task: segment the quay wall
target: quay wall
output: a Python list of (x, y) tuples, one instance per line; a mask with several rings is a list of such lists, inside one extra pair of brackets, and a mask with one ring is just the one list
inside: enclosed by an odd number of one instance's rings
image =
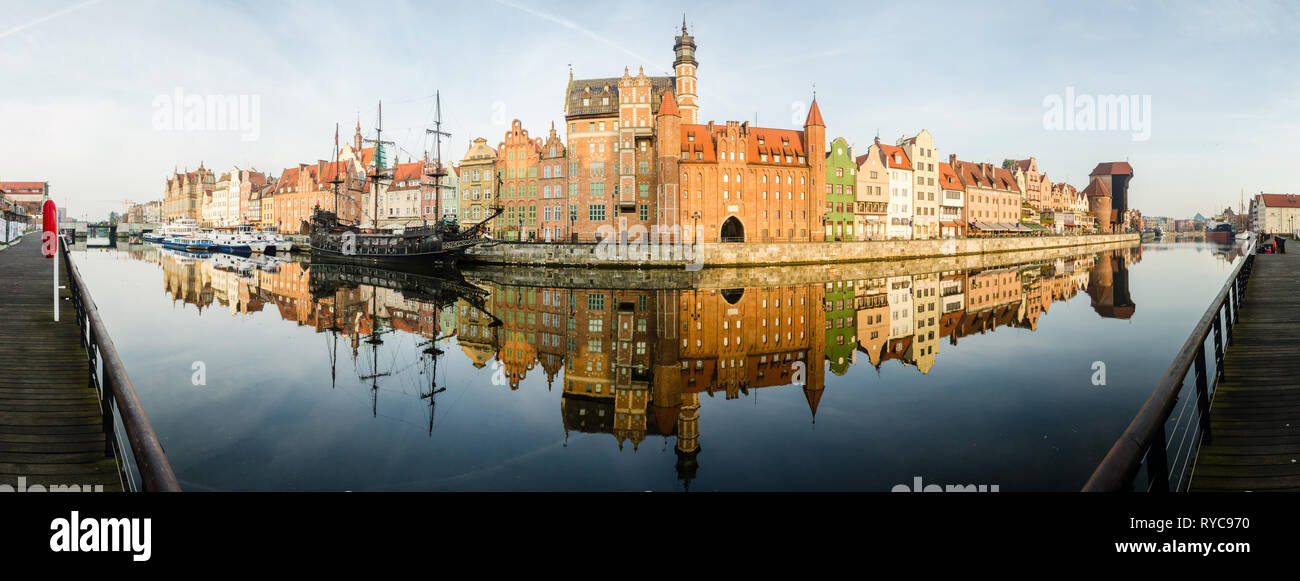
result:
[[(464, 262), (483, 264), (594, 268), (683, 268), (689, 266), (703, 268), (821, 264), (978, 255), (1059, 248), (1072, 248), (1115, 243), (1140, 243), (1140, 233), (1026, 237), (1003, 237), (936, 240), (897, 240), (837, 242), (755, 243), (708, 243), (681, 246), (647, 247), (634, 243), (623, 245), (612, 243), (548, 243), (504, 242), (472, 248), (465, 256)], [(654, 256), (654, 250), (661, 250), (660, 255)]]
[(462, 271), (470, 281), (495, 283), (511, 286), (554, 287), (589, 289), (634, 289), (661, 290), (689, 288), (704, 289), (749, 288), (810, 284), (945, 272), (1011, 268), (1048, 263), (1085, 254), (1133, 248), (1141, 244), (1135, 234), (1124, 239), (1078, 246), (1059, 246), (982, 254), (951, 255), (892, 260), (876, 260), (838, 263), (750, 266), (722, 266), (693, 270), (682, 268), (593, 268), (569, 266), (549, 266), (545, 268), (523, 268), (510, 264), (474, 264), (462, 266)]

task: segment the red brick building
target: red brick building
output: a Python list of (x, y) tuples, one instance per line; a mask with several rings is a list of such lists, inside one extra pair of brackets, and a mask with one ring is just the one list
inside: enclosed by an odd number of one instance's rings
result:
[(684, 240), (705, 242), (751, 240), (802, 241), (824, 239), (825, 124), (814, 101), (802, 130), (751, 127), (747, 122), (698, 123), (696, 43), (683, 24), (682, 34), (674, 39), (674, 77), (655, 77), (626, 69), (620, 78), (569, 79), (565, 109), (568, 142), (567, 213), (571, 240), (594, 241), (613, 234), (631, 240), (657, 229), (680, 232)]
[[(723, 125), (684, 124), (669, 99), (664, 99), (658, 122), (661, 150), (669, 150), (667, 138), (679, 133), (680, 155), (678, 166), (679, 209), (674, 216), (688, 241), (711, 242), (767, 241), (804, 241), (824, 239), (825, 126), (817, 102), (812, 103), (802, 131), (754, 127), (746, 123), (731, 121)], [(665, 213), (665, 221), (674, 219)]]
[(570, 223), (566, 199), (568, 153), (553, 124), (549, 133), (541, 148), (539, 164), (540, 168), (538, 182), (541, 191), (540, 206), (540, 230), (539, 239), (547, 241), (558, 241), (567, 239)]

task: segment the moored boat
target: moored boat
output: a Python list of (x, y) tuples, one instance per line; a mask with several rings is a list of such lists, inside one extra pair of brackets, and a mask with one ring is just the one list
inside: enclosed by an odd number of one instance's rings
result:
[(181, 242), (183, 249), (190, 252), (208, 253), (218, 250), (217, 246), (211, 239), (204, 236), (193, 236)]

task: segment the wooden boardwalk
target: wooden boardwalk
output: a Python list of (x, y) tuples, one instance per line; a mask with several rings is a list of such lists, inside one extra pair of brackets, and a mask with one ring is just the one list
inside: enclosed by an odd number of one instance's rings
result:
[(1213, 394), (1210, 412), (1210, 442), (1200, 447), (1190, 482), (1191, 491), (1243, 491), (1300, 490), (1300, 244), (1293, 244), (1289, 254), (1258, 254), (1244, 297), (1237, 325), (1233, 329), (1233, 344), (1227, 348), (1224, 360), (1224, 377)]
[[(21, 476), (27, 485), (103, 485), (103, 491), (121, 491), (117, 460), (105, 454), (105, 438), (97, 392), (89, 386), (87, 356), (78, 338), (80, 332), (67, 288), (62, 289), (61, 320), (53, 323), (51, 259), (42, 258), (40, 233), (26, 236), (20, 243), (0, 251), (0, 485), (17, 486)], [(66, 286), (67, 274), (61, 265), (60, 283)]]

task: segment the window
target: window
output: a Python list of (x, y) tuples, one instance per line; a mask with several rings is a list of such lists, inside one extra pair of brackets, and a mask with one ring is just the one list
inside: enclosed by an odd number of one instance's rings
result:
[(604, 204), (591, 204), (589, 207), (589, 221), (601, 221), (605, 220), (606, 208)]
[(648, 204), (640, 204), (638, 210), (638, 216), (640, 220), (645, 221), (649, 220), (649, 213)]
[(605, 303), (605, 295), (602, 293), (592, 293), (587, 296), (589, 310), (603, 310)]

